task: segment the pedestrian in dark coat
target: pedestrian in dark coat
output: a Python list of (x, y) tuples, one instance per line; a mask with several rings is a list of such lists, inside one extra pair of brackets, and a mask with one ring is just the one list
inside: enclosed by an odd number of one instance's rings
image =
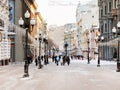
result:
[(37, 67), (38, 63), (38, 58), (36, 56), (35, 60), (35, 64)]
[(64, 66), (67, 61), (67, 55), (66, 55), (64, 56), (63, 57), (63, 64)]
[(69, 56), (67, 56), (67, 61), (66, 59), (68, 66), (70, 64), (70, 60)]
[(42, 54), (41, 59), (43, 62), (43, 58), (44, 58)]
[(53, 54), (52, 58), (52, 62), (56, 61), (55, 60), (55, 56)]

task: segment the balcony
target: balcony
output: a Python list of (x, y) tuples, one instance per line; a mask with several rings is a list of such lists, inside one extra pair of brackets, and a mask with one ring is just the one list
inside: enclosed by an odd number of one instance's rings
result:
[(113, 9), (112, 8), (111, 14), (112, 12), (112, 16), (117, 16), (117, 8)]

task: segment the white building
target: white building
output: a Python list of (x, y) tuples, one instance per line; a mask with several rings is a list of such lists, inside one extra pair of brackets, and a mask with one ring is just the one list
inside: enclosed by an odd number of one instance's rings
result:
[(87, 34), (86, 31), (86, 29), (89, 34), (93, 28), (94, 27), (98, 27), (99, 25), (99, 12), (98, 8), (99, 10), (98, 5), (98, 0), (92, 0), (86, 4), (82, 5), (79, 3), (76, 10), (76, 21), (77, 25), (78, 37), (78, 45), (79, 49), (78, 50), (78, 54), (83, 54), (83, 51), (85, 51), (89, 48), (85, 46), (88, 46), (84, 44), (87, 43), (87, 40), (84, 40), (86, 39), (84, 38), (89, 39), (85, 37), (87, 36), (83, 36)]
[(9, 13), (8, 0), (1, 0), (0, 3), (0, 65), (3, 65), (8, 64), (10, 57), (10, 40), (8, 38), (7, 32), (8, 28), (8, 24), (9, 18), (8, 17)]

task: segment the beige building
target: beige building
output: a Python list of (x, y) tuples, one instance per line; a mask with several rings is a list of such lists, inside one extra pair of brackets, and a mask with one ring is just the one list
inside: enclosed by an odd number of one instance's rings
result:
[[(87, 59), (88, 49), (89, 46), (90, 55), (89, 55), (93, 60), (94, 58), (94, 52), (96, 44), (95, 39), (94, 41), (95, 36), (93, 32), (95, 30), (93, 30), (94, 28), (92, 27), (98, 28), (99, 26), (99, 14), (98, 10), (99, 11), (97, 3), (97, 0), (91, 0), (90, 2), (84, 5), (82, 5), (79, 3), (77, 8), (76, 11), (76, 21), (77, 25), (78, 37), (78, 48), (79, 46), (78, 51), (79, 49), (78, 54), (85, 56)], [(88, 41), (90, 42), (88, 46)]]
[(96, 39), (98, 36), (98, 31), (99, 33), (98, 28), (93, 28), (90, 33), (90, 37), (91, 35), (90, 40), (90, 57), (93, 59), (97, 59), (97, 56), (96, 58), (98, 51), (98, 43)]
[(34, 50), (38, 47), (38, 43), (35, 39), (35, 36), (40, 34), (39, 33), (40, 31), (38, 30), (43, 30), (41, 26), (41, 24), (43, 21), (43, 19), (40, 13), (41, 12), (37, 12), (37, 8), (38, 8), (37, 4), (35, 0), (14, 0), (16, 1), (12, 0), (15, 2), (13, 3), (15, 8), (14, 9), (15, 12), (11, 14), (14, 14), (14, 22), (10, 23), (10, 29), (12, 26), (12, 32), (13, 30), (16, 34), (15, 36), (11, 35), (10, 36), (13, 43), (11, 46), (12, 47), (11, 54), (12, 59), (13, 63), (15, 61), (23, 61), (25, 57), (25, 36), (26, 38), (25, 31), (27, 31), (21, 28), (19, 28), (18, 19), (19, 21), (20, 17), (22, 17), (26, 24), (24, 13), (25, 14), (26, 11), (28, 10), (30, 14), (30, 19), (33, 19), (34, 18), (36, 22), (33, 28), (32, 27), (30, 24), (29, 29), (31, 31), (29, 35), (27, 36), (29, 37), (28, 40), (29, 38), (28, 42), (29, 43), (28, 46), (29, 51), (28, 49), (29, 54), (33, 56), (35, 55), (37, 50)]
[(82, 51), (82, 55), (86, 58), (87, 58), (88, 52), (88, 42), (87, 44), (88, 40), (88, 30), (86, 29), (81, 35), (82, 39), (81, 40)]
[(64, 32), (64, 42), (67, 42), (68, 46), (67, 48), (69, 56), (70, 55), (76, 55), (77, 53), (77, 48), (78, 50), (77, 43), (77, 32), (76, 28), (72, 28), (69, 30)]
[[(96, 39), (97, 39), (98, 35), (98, 28), (93, 28), (95, 29), (92, 29), (89, 33), (87, 29), (83, 32), (81, 37), (82, 37), (81, 41), (82, 39), (82, 44), (81, 42), (82, 48), (83, 56), (87, 58), (88, 54), (88, 50), (91, 50), (89, 52), (89, 57), (92, 59), (97, 59), (98, 47), (98, 43)], [(88, 42), (89, 40), (89, 44)], [(89, 46), (89, 49), (88, 48)], [(95, 55), (95, 53), (96, 53), (96, 54)]]

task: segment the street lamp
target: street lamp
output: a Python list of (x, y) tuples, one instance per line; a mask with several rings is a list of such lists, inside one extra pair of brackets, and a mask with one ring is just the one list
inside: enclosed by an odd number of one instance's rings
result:
[(52, 51), (53, 55), (52, 56), (52, 60), (54, 63), (55, 55), (55, 48), (53, 48)]
[(42, 42), (41, 32), (39, 35), (39, 56), (38, 61), (39, 59), (39, 65), (38, 69), (41, 69), (42, 68), (41, 59), (41, 40)]
[(114, 26), (112, 30), (112, 31), (115, 35), (115, 32), (118, 36), (118, 48), (117, 51), (118, 49), (117, 53), (118, 51), (117, 55), (118, 53), (117, 58), (117, 70), (115, 71), (120, 72), (120, 60), (119, 53), (120, 49), (119, 51), (120, 45), (120, 39), (119, 41), (120, 35), (120, 20), (117, 24), (118, 30), (118, 32)]
[(90, 60), (89, 56), (90, 50), (89, 43), (90, 45), (89, 37), (87, 42), (88, 44), (88, 56), (87, 54), (88, 60), (88, 64), (90, 64)]
[(69, 43), (65, 42), (64, 46), (66, 54), (67, 57), (67, 50), (68, 44)]
[(47, 65), (48, 63), (48, 59), (47, 50), (48, 40), (46, 36), (44, 35), (43, 39), (44, 45), (44, 53), (45, 53), (44, 58), (45, 60), (44, 59), (44, 64)]
[(48, 39), (47, 37), (46, 46), (46, 57), (47, 55), (46, 60), (47, 60), (47, 64), (49, 64), (48, 57), (49, 57), (48, 54)]
[[(29, 23), (30, 14), (28, 10), (27, 10), (25, 14), (26, 21), (25, 25), (26, 33), (26, 44), (25, 48), (26, 46), (25, 53), (25, 62), (24, 69), (24, 73), (23, 77), (29, 77), (28, 68), (29, 64), (28, 57), (28, 33), (31, 32), (33, 32), (29, 30), (29, 26), (32, 25), (32, 29), (33, 31), (33, 27), (35, 24), (35, 19), (31, 19)], [(23, 17), (21, 17), (18, 22), (21, 27), (24, 25), (24, 20), (21, 18)]]
[(99, 57), (100, 49), (99, 42), (104, 40), (104, 37), (100, 35), (100, 32), (98, 35), (98, 58), (97, 67), (100, 67), (100, 55)]

